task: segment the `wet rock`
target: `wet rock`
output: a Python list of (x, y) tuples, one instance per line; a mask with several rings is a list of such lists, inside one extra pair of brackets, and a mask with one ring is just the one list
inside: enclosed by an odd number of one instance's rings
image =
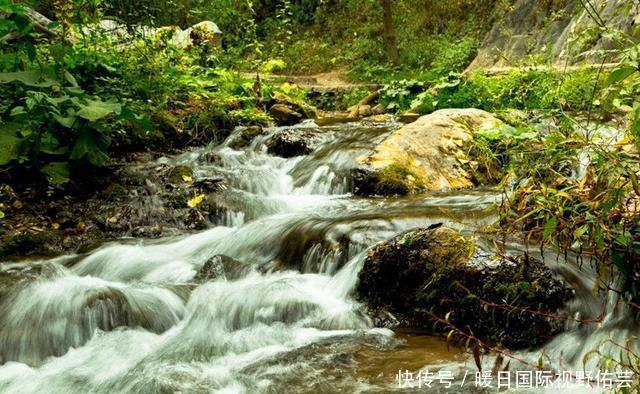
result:
[(7, 264), (7, 267), (0, 267), (0, 301), (16, 286), (22, 283), (25, 283), (36, 279), (40, 274), (42, 270), (42, 265), (36, 265), (17, 263), (12, 265)]
[(373, 149), (371, 153), (358, 159), (361, 169), (354, 172), (353, 184), (355, 193), (362, 195), (404, 194), (424, 190), (442, 190), (466, 188), (476, 186), (478, 181), (474, 178), (472, 168), (470, 169), (467, 145), (472, 139), (475, 132), (487, 128), (495, 128), (503, 123), (490, 113), (476, 109), (444, 109), (422, 117), (392, 133)]
[(317, 109), (301, 100), (276, 91), (273, 98), (270, 103), (271, 105), (269, 113), (278, 125), (284, 126), (297, 124), (298, 123), (305, 119), (315, 119), (319, 117)]
[(133, 237), (148, 238), (157, 238), (163, 234), (163, 229), (160, 224), (156, 223), (156, 224), (149, 226), (143, 226), (135, 228), (132, 232)]
[(169, 173), (168, 178), (169, 183), (177, 185), (181, 184), (186, 182), (185, 178), (191, 178), (193, 175), (193, 171), (189, 166), (178, 165), (171, 169)]
[(128, 194), (128, 190), (122, 185), (118, 183), (112, 183), (105, 189), (105, 197), (110, 201), (121, 201), (126, 198)]
[(281, 126), (294, 125), (300, 122), (304, 119), (304, 116), (289, 106), (285, 104), (275, 104), (269, 109), (269, 113), (276, 123)]
[(317, 129), (303, 128), (297, 128), (281, 131), (274, 135), (269, 143), (268, 152), (281, 157), (286, 158), (309, 154), (315, 149), (320, 139), (320, 137)]
[(255, 125), (255, 126), (242, 127), (234, 131), (235, 135), (229, 145), (233, 149), (240, 149), (246, 147), (250, 145), (254, 138), (264, 133), (263, 128), (260, 126)]
[[(562, 321), (542, 314), (522, 312), (526, 310), (540, 311), (556, 315), (573, 294), (565, 283), (558, 280), (544, 264), (527, 256), (503, 258), (492, 257), (476, 247), (454, 230), (444, 227), (432, 229), (419, 229), (407, 232), (381, 244), (370, 250), (360, 274), (357, 289), (358, 297), (368, 305), (378, 325), (392, 323), (406, 327), (432, 329), (434, 320), (429, 311), (442, 318), (449, 312), (450, 323), (461, 329), (472, 332), (480, 339), (515, 349), (528, 348), (541, 345), (562, 329)], [(486, 307), (486, 301), (500, 306)]]
[(222, 186), (223, 178), (203, 178), (197, 180), (193, 182), (193, 186), (199, 191), (205, 193), (212, 193), (217, 192), (221, 190)]
[(355, 118), (359, 118), (373, 115), (373, 111), (371, 106), (366, 104), (361, 104), (363, 105), (357, 105), (351, 108), (349, 114), (349, 116)]
[(17, 233), (5, 233), (0, 238), (0, 256), (6, 257), (11, 256), (48, 255), (50, 252), (51, 241), (56, 238), (47, 232), (40, 232), (22, 231)]
[(204, 283), (209, 281), (213, 281), (221, 279), (232, 280), (238, 279), (244, 277), (252, 269), (250, 265), (239, 261), (230, 257), (222, 255), (217, 255), (208, 260), (198, 272), (194, 278), (193, 281), (197, 283)]
[(392, 165), (380, 171), (376, 171), (366, 167), (360, 167), (356, 168), (351, 171), (351, 176), (354, 187), (354, 193), (358, 195), (368, 196), (379, 195), (405, 195), (414, 190), (418, 190), (422, 188), (422, 184), (418, 183), (417, 177), (411, 173), (409, 168), (405, 168), (396, 165)]

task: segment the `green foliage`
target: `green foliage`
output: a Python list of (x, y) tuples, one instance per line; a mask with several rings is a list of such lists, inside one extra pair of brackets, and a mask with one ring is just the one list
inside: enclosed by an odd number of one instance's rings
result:
[[(637, 156), (624, 152), (620, 147), (614, 148), (604, 147), (571, 129), (563, 129), (543, 135), (526, 132), (519, 134), (528, 138), (518, 140), (508, 149), (511, 190), (500, 208), (501, 222), (506, 228), (524, 232), (526, 239), (537, 239), (560, 248), (566, 248), (598, 257), (603, 265), (614, 263), (626, 278), (624, 290), (637, 298), (639, 289), (636, 277), (639, 271), (640, 239), (637, 213), (630, 203), (630, 197), (637, 192), (634, 187), (637, 169)], [(582, 168), (581, 159), (585, 154), (589, 159), (589, 165)]]
[(603, 77), (599, 77), (594, 70), (586, 70), (566, 73), (551, 71), (514, 71), (502, 76), (487, 76), (479, 72), (466, 76), (453, 73), (434, 80), (406, 80), (392, 81), (386, 85), (382, 91), (382, 102), (391, 112), (403, 112), (408, 111), (423, 114), (442, 108), (478, 108), (496, 112), (505, 109), (539, 109), (550, 110), (559, 108), (570, 111), (588, 110), (597, 105), (610, 107), (609, 103), (597, 101), (593, 95), (598, 83), (602, 83)]
[[(81, 31), (73, 45), (60, 40), (36, 40), (30, 26), (22, 26), (20, 17), (13, 17), (1, 26), (5, 33), (19, 31), (27, 36), (0, 49), (0, 93), (4, 99), (0, 103), (0, 142), (8, 148), (0, 151), (0, 166), (11, 169), (16, 167), (37, 170), (53, 185), (59, 186), (67, 181), (75, 168), (81, 168), (83, 163), (99, 166), (107, 165), (111, 147), (149, 146), (150, 142), (157, 140), (207, 142), (223, 138), (226, 130), (238, 124), (266, 124), (270, 119), (256, 96), (252, 81), (223, 67), (220, 51), (207, 45), (192, 45), (185, 48), (175, 46), (170, 42), (174, 29), (160, 29), (157, 34), (141, 34), (134, 29), (124, 38), (90, 26), (75, 25), (73, 31)], [(22, 8), (0, 0), (0, 7), (21, 16)], [(303, 95), (300, 89), (288, 88), (287, 93), (301, 102)], [(77, 21), (91, 22), (91, 14), (77, 7), (75, 11), (83, 16)], [(95, 15), (100, 16), (110, 7), (97, 1)], [(264, 66), (274, 69), (283, 68), (282, 61), (275, 59)], [(263, 84), (265, 91), (278, 91)]]

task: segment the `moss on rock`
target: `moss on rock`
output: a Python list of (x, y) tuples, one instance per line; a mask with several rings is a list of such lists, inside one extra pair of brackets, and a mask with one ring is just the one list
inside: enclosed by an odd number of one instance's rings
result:
[(184, 178), (191, 178), (193, 175), (193, 171), (190, 167), (182, 165), (178, 165), (171, 169), (169, 173), (168, 178), (169, 183), (177, 185), (181, 184), (186, 182)]
[[(433, 328), (433, 319), (427, 310), (443, 317), (450, 312), (450, 321), (456, 326), (471, 331), (481, 340), (515, 349), (539, 346), (561, 330), (560, 320), (536, 313), (522, 313), (521, 310), (542, 310), (551, 314), (558, 313), (572, 294), (571, 290), (553, 275), (543, 263), (525, 256), (516, 258), (492, 258), (452, 228), (439, 227), (434, 229), (418, 229), (400, 235), (375, 247), (369, 252), (359, 276), (357, 288), (358, 297), (367, 304), (379, 325), (385, 325), (383, 316), (394, 315), (401, 326), (428, 329)], [(504, 308), (485, 308), (485, 302), (509, 306)]]

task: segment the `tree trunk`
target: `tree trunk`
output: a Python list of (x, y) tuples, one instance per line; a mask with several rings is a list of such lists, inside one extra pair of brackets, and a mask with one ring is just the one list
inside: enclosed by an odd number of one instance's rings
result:
[(384, 36), (386, 49), (388, 60), (395, 64), (399, 64), (400, 58), (398, 50), (396, 40), (396, 36), (393, 21), (391, 5), (391, 0), (381, 0), (383, 11)]
[[(48, 27), (52, 22), (51, 20), (29, 7), (23, 6), (23, 8), (25, 15), (31, 22), (35, 31), (39, 33), (44, 34), (52, 38), (57, 38), (60, 34), (59, 30), (54, 30)], [(0, 43), (5, 43), (20, 38), (22, 34), (18, 32), (12, 32), (0, 38)], [(12, 15), (0, 13), (0, 20), (2, 19), (11, 17)]]

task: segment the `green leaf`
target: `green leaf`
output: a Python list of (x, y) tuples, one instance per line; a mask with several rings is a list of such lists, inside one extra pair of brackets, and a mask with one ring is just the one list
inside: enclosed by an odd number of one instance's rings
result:
[(153, 129), (153, 125), (151, 121), (146, 117), (137, 115), (129, 109), (125, 107), (126, 108), (122, 108), (121, 115), (122, 119), (128, 120), (137, 124), (141, 127), (146, 131), (149, 131)]
[(14, 124), (0, 124), (0, 146), (3, 148), (0, 148), (0, 165), (4, 165), (8, 164), (13, 161), (18, 159), (18, 147), (22, 139), (18, 137), (17, 130), (12, 126), (18, 126)]
[(625, 79), (637, 71), (637, 68), (632, 66), (623, 66), (614, 70), (613, 70), (609, 76), (608, 81), (610, 84), (615, 83), (621, 81)]
[(77, 113), (78, 116), (87, 120), (95, 122), (96, 121), (104, 118), (112, 114), (120, 114), (121, 110), (120, 104), (91, 100), (87, 100), (88, 105), (81, 105), (80, 109)]
[(28, 70), (30, 71), (8, 72), (4, 73), (0, 73), (0, 83), (3, 84), (14, 82), (20, 82), (27, 86), (34, 87), (39, 87), (43, 88), (55, 86), (59, 86), (59, 82), (53, 79), (48, 77), (44, 74), (37, 70)]
[(557, 220), (555, 217), (551, 217), (545, 224), (543, 231), (543, 237), (549, 237), (555, 230), (557, 226)]
[(68, 148), (60, 145), (59, 141), (49, 132), (46, 132), (42, 134), (40, 142), (40, 151), (48, 154), (55, 155), (59, 155), (67, 153)]
[(15, 117), (21, 115), (26, 114), (25, 108), (21, 106), (16, 106), (18, 107), (15, 107), (11, 110), (10, 115), (11, 117)]
[(55, 186), (59, 186), (69, 181), (70, 175), (70, 170), (68, 162), (52, 162), (41, 168), (41, 172), (46, 176), (49, 183)]
[(65, 71), (65, 78), (72, 86), (76, 88), (80, 86), (79, 85), (75, 77), (67, 71)]
[(76, 160), (85, 159), (92, 164), (96, 166), (102, 166), (107, 162), (109, 158), (105, 152), (110, 143), (109, 137), (96, 130), (90, 129), (84, 129), (79, 132), (69, 159)]
[(61, 125), (67, 128), (72, 128), (76, 121), (77, 117), (75, 113), (73, 113), (65, 117), (63, 116), (54, 114), (53, 116), (56, 121)]

